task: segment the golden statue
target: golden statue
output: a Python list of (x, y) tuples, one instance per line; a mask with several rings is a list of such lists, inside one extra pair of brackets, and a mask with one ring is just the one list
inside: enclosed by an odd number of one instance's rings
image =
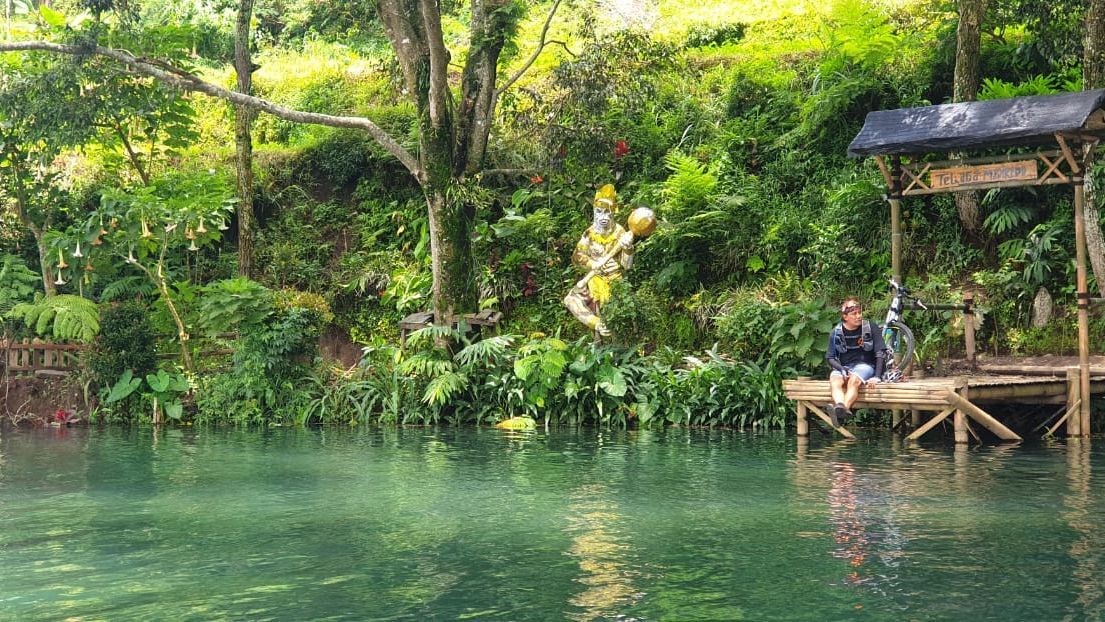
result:
[(613, 220), (620, 204), (613, 184), (606, 184), (597, 191), (593, 203), (593, 223), (584, 233), (575, 248), (572, 257), (573, 264), (587, 272), (566, 295), (563, 301), (568, 310), (581, 322), (604, 337), (611, 334), (599, 314), (600, 308), (610, 299), (612, 282), (618, 279), (632, 266), (635, 237), (646, 237), (654, 231), (656, 223), (653, 213), (647, 208), (636, 208), (628, 219), (629, 232)]

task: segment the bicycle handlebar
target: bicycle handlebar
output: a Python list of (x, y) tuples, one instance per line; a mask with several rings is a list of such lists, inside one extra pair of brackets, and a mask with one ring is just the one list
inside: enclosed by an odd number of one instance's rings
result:
[(929, 309), (921, 300), (911, 295), (910, 290), (900, 284), (891, 277), (888, 281), (890, 285), (895, 291), (897, 296), (913, 301), (917, 306), (924, 310)]

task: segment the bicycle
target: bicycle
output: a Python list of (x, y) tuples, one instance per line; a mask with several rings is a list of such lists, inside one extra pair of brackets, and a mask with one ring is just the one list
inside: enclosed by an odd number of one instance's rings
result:
[(911, 295), (910, 291), (893, 279), (889, 279), (889, 283), (894, 293), (884, 322), (880, 327), (886, 349), (885, 369), (883, 377), (884, 381), (892, 382), (900, 380), (912, 360), (915, 350), (915, 343), (914, 336), (911, 330), (901, 319), (901, 314), (904, 309), (906, 300), (911, 300), (918, 308), (927, 309), (922, 301)]

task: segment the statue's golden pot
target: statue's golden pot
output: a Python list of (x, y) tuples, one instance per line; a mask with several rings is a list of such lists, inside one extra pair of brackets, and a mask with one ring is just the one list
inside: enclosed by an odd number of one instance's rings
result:
[(657, 224), (655, 216), (652, 210), (646, 207), (640, 207), (633, 210), (629, 216), (627, 223), (629, 230), (633, 233), (634, 237), (641, 238), (649, 236), (655, 231)]

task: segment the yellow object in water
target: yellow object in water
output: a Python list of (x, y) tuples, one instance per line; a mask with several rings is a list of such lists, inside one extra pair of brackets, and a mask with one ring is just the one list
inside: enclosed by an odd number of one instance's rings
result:
[(536, 428), (536, 421), (530, 417), (512, 417), (512, 418), (501, 421), (494, 425), (496, 428), (513, 430), (532, 429)]

